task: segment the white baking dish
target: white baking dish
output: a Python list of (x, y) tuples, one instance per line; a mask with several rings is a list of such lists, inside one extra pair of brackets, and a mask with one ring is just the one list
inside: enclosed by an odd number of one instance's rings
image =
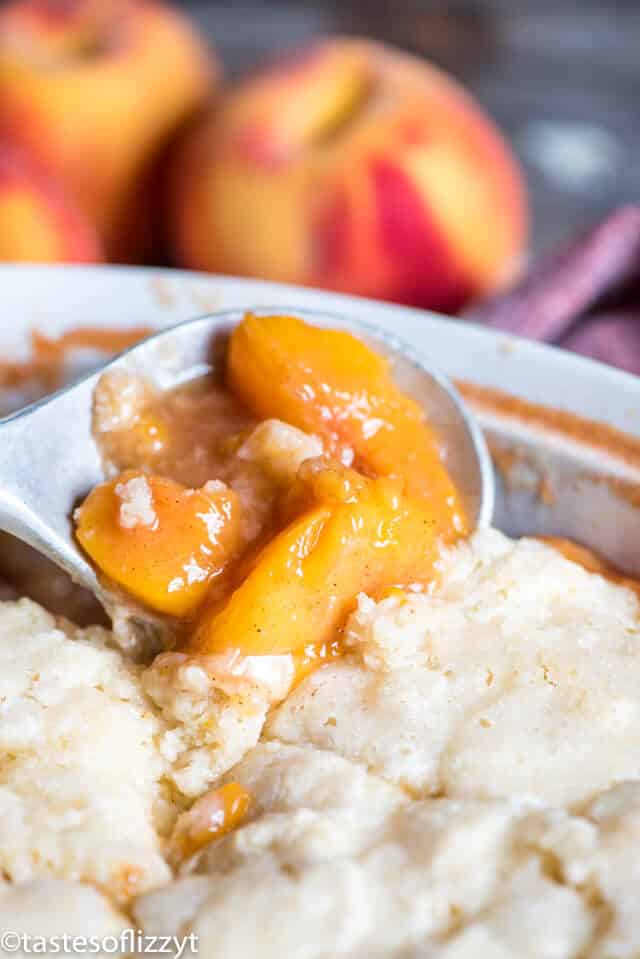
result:
[[(356, 317), (387, 328), (428, 353), (433, 364), (452, 377), (521, 398), (520, 406), (488, 392), (471, 397), (499, 467), (496, 523), (508, 533), (553, 533), (571, 537), (599, 550), (619, 566), (640, 574), (640, 379), (565, 352), (420, 311), (345, 296), (261, 282), (166, 270), (145, 270), (136, 268), (0, 266), (1, 313), (0, 354), (13, 357), (27, 356), (29, 332), (33, 327), (53, 336), (75, 326), (160, 326), (219, 309), (266, 306), (303, 307)], [(571, 416), (547, 414), (539, 404)]]

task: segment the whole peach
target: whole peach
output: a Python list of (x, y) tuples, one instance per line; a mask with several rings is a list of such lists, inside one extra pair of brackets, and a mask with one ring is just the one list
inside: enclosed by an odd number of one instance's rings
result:
[(55, 177), (34, 162), (32, 158), (11, 147), (4, 145), (0, 147), (0, 261), (23, 262), (96, 262), (102, 260), (102, 253), (96, 232), (86, 215), (78, 209), (61, 188)]
[(370, 42), (331, 38), (254, 76), (226, 97), (218, 112), (210, 114), (186, 141), (174, 171), (172, 219), (175, 254), (182, 265), (218, 272), (263, 277), (452, 311), (510, 279), (520, 260), (527, 233), (527, 203), (521, 172), (507, 145), (480, 107), (452, 80), (426, 62)]
[(157, 156), (180, 126), (204, 103), (218, 71), (189, 22), (163, 3), (152, 0), (14, 0), (0, 11), (0, 141), (17, 143), (56, 172), (64, 186), (94, 222), (110, 259), (126, 261), (145, 257), (152, 248), (156, 229), (152, 171)]

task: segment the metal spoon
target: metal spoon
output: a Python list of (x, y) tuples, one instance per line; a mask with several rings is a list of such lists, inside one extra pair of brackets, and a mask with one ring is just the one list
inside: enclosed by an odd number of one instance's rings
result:
[[(243, 318), (244, 309), (211, 314), (161, 331), (116, 357), (110, 364), (77, 383), (0, 421), (0, 529), (19, 537), (66, 571), (76, 582), (92, 590), (108, 609), (109, 597), (77, 545), (73, 535), (72, 512), (78, 501), (104, 479), (100, 456), (92, 434), (92, 399), (96, 384), (105, 369), (119, 369), (148, 376), (163, 390), (214, 370), (217, 362), (212, 344)], [(468, 515), (475, 526), (489, 525), (493, 513), (494, 495), (493, 471), (485, 441), (475, 421), (447, 378), (429, 368), (427, 356), (385, 331), (366, 324), (323, 313), (279, 307), (250, 311), (257, 315), (292, 314), (319, 326), (347, 329), (390, 359), (396, 383), (421, 404), (441, 439), (447, 466), (463, 497)]]

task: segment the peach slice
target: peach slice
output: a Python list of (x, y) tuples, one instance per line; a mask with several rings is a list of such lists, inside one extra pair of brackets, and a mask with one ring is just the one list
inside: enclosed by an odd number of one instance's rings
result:
[(425, 498), (406, 495), (401, 480), (366, 478), (355, 472), (319, 459), (307, 461), (300, 469), (297, 489), (292, 491), (289, 506), (297, 516), (256, 556), (247, 577), (226, 600), (204, 606), (189, 644), (189, 653), (212, 655), (233, 650), (243, 656), (293, 654), (298, 666), (306, 656), (305, 671), (316, 662), (324, 661), (320, 650), (329, 648), (360, 590), (375, 596), (391, 585), (407, 586), (432, 581), (440, 544), (457, 536), (451, 518)]
[(464, 511), (457, 492), (440, 459), (437, 439), (418, 404), (402, 393), (393, 381), (387, 361), (347, 332), (317, 328), (289, 315), (257, 317), (249, 313), (232, 333), (228, 361), (228, 383), (254, 414), (262, 418), (278, 418), (321, 437), (328, 452), (344, 460), (345, 452), (357, 468), (375, 476), (399, 476), (406, 480), (412, 493), (426, 496), (456, 517), (461, 532), (464, 526)]
[(176, 865), (193, 855), (213, 840), (220, 838), (237, 827), (247, 815), (251, 801), (251, 794), (238, 782), (230, 782), (201, 796), (192, 807), (178, 818), (171, 840), (170, 857)]
[(150, 608), (161, 613), (182, 617), (190, 615), (203, 599), (213, 579), (221, 574), (237, 549), (240, 537), (240, 508), (235, 494), (222, 483), (209, 483), (200, 490), (187, 489), (174, 481), (136, 471), (128, 471), (117, 478), (95, 488), (76, 512), (78, 541), (102, 573)]

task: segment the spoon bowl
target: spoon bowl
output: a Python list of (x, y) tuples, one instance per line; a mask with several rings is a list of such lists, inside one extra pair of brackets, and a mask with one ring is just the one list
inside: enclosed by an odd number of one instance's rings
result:
[[(25, 541), (66, 571), (75, 581), (93, 591), (108, 610), (111, 599), (74, 540), (72, 517), (74, 506), (104, 478), (100, 454), (92, 433), (93, 394), (98, 380), (106, 370), (120, 370), (146, 376), (164, 391), (218, 369), (221, 353), (215, 347), (244, 316), (245, 310), (236, 309), (210, 314), (169, 327), (137, 344), (86, 378), (0, 421), (0, 528)], [(477, 528), (491, 523), (494, 501), (493, 471), (485, 440), (471, 413), (446, 377), (431, 369), (426, 355), (373, 325), (325, 313), (281, 307), (250, 310), (255, 315), (291, 314), (315, 325), (350, 331), (389, 360), (396, 383), (420, 404), (441, 440), (443, 459), (461, 494), (471, 524)]]

